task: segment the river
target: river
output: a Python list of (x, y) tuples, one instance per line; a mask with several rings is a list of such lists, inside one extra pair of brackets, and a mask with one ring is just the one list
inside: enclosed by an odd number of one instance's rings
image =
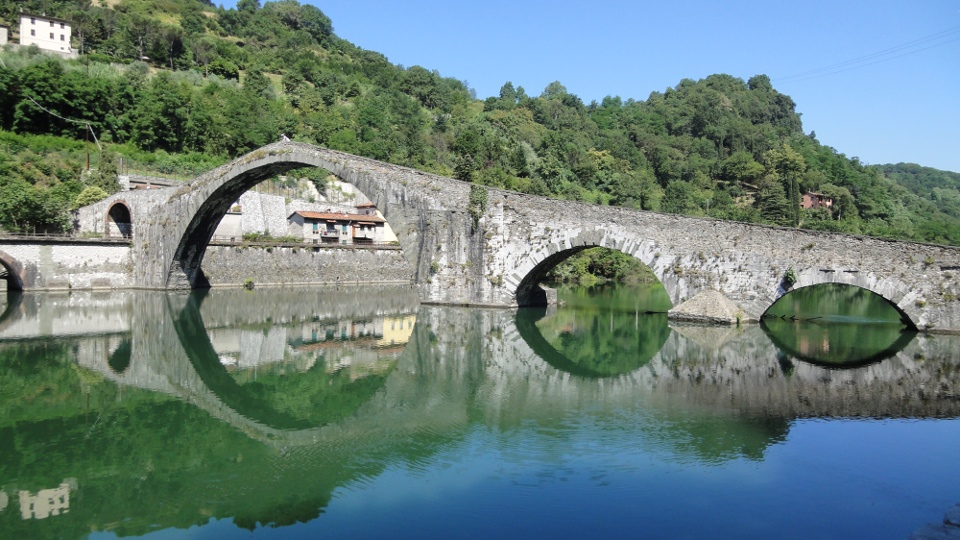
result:
[[(781, 300), (763, 324), (734, 328), (674, 324), (666, 320), (664, 299), (657, 290), (599, 286), (560, 289), (560, 307), (508, 310), (420, 305), (413, 289), (390, 287), (230, 290), (170, 294), (158, 292), (8, 294), (0, 320), (0, 538), (403, 538), (522, 538), (590, 537), (690, 538), (904, 538), (960, 500), (960, 337), (909, 333), (857, 288), (802, 290)], [(824, 316), (823, 305), (842, 307)]]

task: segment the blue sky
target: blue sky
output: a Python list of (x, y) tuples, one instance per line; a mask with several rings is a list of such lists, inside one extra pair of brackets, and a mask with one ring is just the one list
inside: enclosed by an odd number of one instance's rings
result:
[(645, 100), (652, 91), (662, 91), (685, 78), (697, 80), (718, 72), (746, 79), (756, 74), (769, 74), (776, 89), (794, 98), (806, 132), (815, 131), (820, 142), (867, 164), (908, 162), (960, 172), (960, 4), (957, 0), (806, 0), (802, 2), (743, 0), (686, 1), (600, 0), (488, 0), (480, 2), (449, 0), (299, 0), (316, 6), (332, 19), (335, 34), (362, 48), (383, 53), (393, 63), (408, 67), (418, 65), (467, 82), (480, 99), (497, 94), (507, 80), (534, 96), (556, 80), (587, 103), (609, 95)]

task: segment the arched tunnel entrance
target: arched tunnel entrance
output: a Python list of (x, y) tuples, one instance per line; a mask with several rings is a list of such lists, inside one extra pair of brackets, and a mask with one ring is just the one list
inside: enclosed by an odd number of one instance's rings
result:
[(117, 237), (128, 238), (132, 237), (132, 218), (130, 210), (124, 202), (117, 202), (111, 206), (106, 216), (105, 231), (105, 236), (110, 237)]

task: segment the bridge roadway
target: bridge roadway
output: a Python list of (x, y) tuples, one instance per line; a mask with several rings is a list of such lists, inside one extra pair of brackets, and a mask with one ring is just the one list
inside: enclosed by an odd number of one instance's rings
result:
[[(737, 320), (756, 321), (777, 298), (792, 289), (824, 283), (844, 283), (874, 291), (896, 306), (906, 322), (923, 331), (960, 332), (960, 249), (949, 247), (679, 216), (544, 198), (484, 187), (301, 143), (275, 143), (251, 152), (180, 187), (116, 194), (92, 207), (107, 222), (115, 205), (124, 205), (133, 220), (129, 287), (160, 289), (183, 289), (207, 285), (202, 268), (203, 255), (220, 219), (242, 192), (268, 178), (299, 167), (321, 167), (361, 190), (388, 219), (413, 270), (412, 279), (422, 301), (430, 303), (499, 306), (531, 305), (546, 302), (547, 295), (538, 285), (548, 270), (577, 251), (598, 245), (622, 251), (648, 265), (664, 285), (675, 307), (708, 291), (718, 291), (735, 304)], [(18, 261), (0, 248), (0, 261), (15, 279), (18, 271), (28, 274), (33, 261)], [(789, 272), (797, 277), (791, 288), (784, 279)]]

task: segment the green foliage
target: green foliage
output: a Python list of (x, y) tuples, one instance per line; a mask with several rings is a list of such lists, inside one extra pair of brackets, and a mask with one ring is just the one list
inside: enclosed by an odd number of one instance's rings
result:
[(470, 186), (469, 201), (469, 213), (473, 222), (474, 230), (478, 225), (480, 220), (487, 208), (488, 196), (487, 189), (479, 185), (473, 184)]
[(568, 281), (579, 282), (587, 281), (591, 282), (599, 280), (606, 281), (631, 282), (657, 281), (650, 269), (635, 258), (621, 252), (604, 248), (589, 248), (573, 255), (552, 269), (547, 276), (548, 280), (554, 282), (564, 282)]
[[(191, 177), (277, 139), (282, 132), (298, 140), (490, 186), (558, 198), (736, 220), (960, 245), (960, 175), (904, 164), (869, 168), (804, 134), (794, 100), (774, 89), (767, 75), (756, 75), (747, 81), (720, 73), (697, 81), (685, 79), (640, 101), (612, 96), (586, 105), (556, 80), (535, 96), (507, 81), (497, 96), (478, 101), (466, 84), (424, 67), (393, 66), (379, 53), (362, 50), (334, 35), (332, 21), (314, 6), (290, 0), (272, 2), (240, 1), (236, 9), (222, 9), (197, 0), (127, 1), (108, 7), (28, 3), (22, 6), (72, 20), (84, 54), (77, 62), (55, 59), (29, 49), (0, 52), (0, 129), (14, 134), (59, 137), (57, 145), (76, 144), (90, 129), (125, 160)], [(1, 177), (7, 190), (23, 181), (39, 193), (16, 196), (39, 199), (70, 175), (47, 170), (42, 160), (28, 159), (24, 150), (48, 157), (50, 142), (33, 137), (0, 164), (15, 173)], [(0, 225), (8, 227), (62, 227), (67, 222), (37, 210), (0, 215)], [(116, 189), (109, 170), (97, 168), (69, 191), (68, 202), (86, 185), (98, 185), (109, 193)], [(801, 211), (800, 198), (811, 190), (834, 199), (832, 208)], [(78, 179), (80, 161), (73, 146), (63, 169)], [(12, 19), (21, 5), (0, 0), (0, 16)], [(57, 205), (24, 202), (23, 208), (55, 209)]]
[[(607, 377), (629, 373), (646, 364), (659, 351), (670, 332), (665, 313), (671, 303), (661, 285), (639, 287), (614, 284), (598, 284), (593, 286), (559, 287), (558, 294), (563, 306), (553, 314), (534, 322), (538, 335), (533, 336), (532, 343), (545, 360), (558, 369), (581, 376), (594, 377)], [(523, 312), (517, 316), (518, 329), (530, 339), (527, 318), (531, 312)], [(541, 348), (540, 338), (549, 344), (549, 348)], [(637, 332), (643, 332), (644, 339), (636, 339)]]
[(792, 267), (787, 269), (782, 278), (782, 282), (784, 289), (788, 289), (792, 287), (797, 281), (797, 277), (794, 269)]
[(301, 237), (285, 235), (283, 236), (274, 236), (268, 233), (262, 232), (252, 232), (242, 234), (242, 240), (246, 242), (275, 243), (301, 243), (305, 240)]
[(71, 206), (73, 208), (77, 208), (93, 204), (102, 200), (109, 196), (109, 194), (101, 188), (97, 186), (89, 186), (82, 191), (74, 200)]

